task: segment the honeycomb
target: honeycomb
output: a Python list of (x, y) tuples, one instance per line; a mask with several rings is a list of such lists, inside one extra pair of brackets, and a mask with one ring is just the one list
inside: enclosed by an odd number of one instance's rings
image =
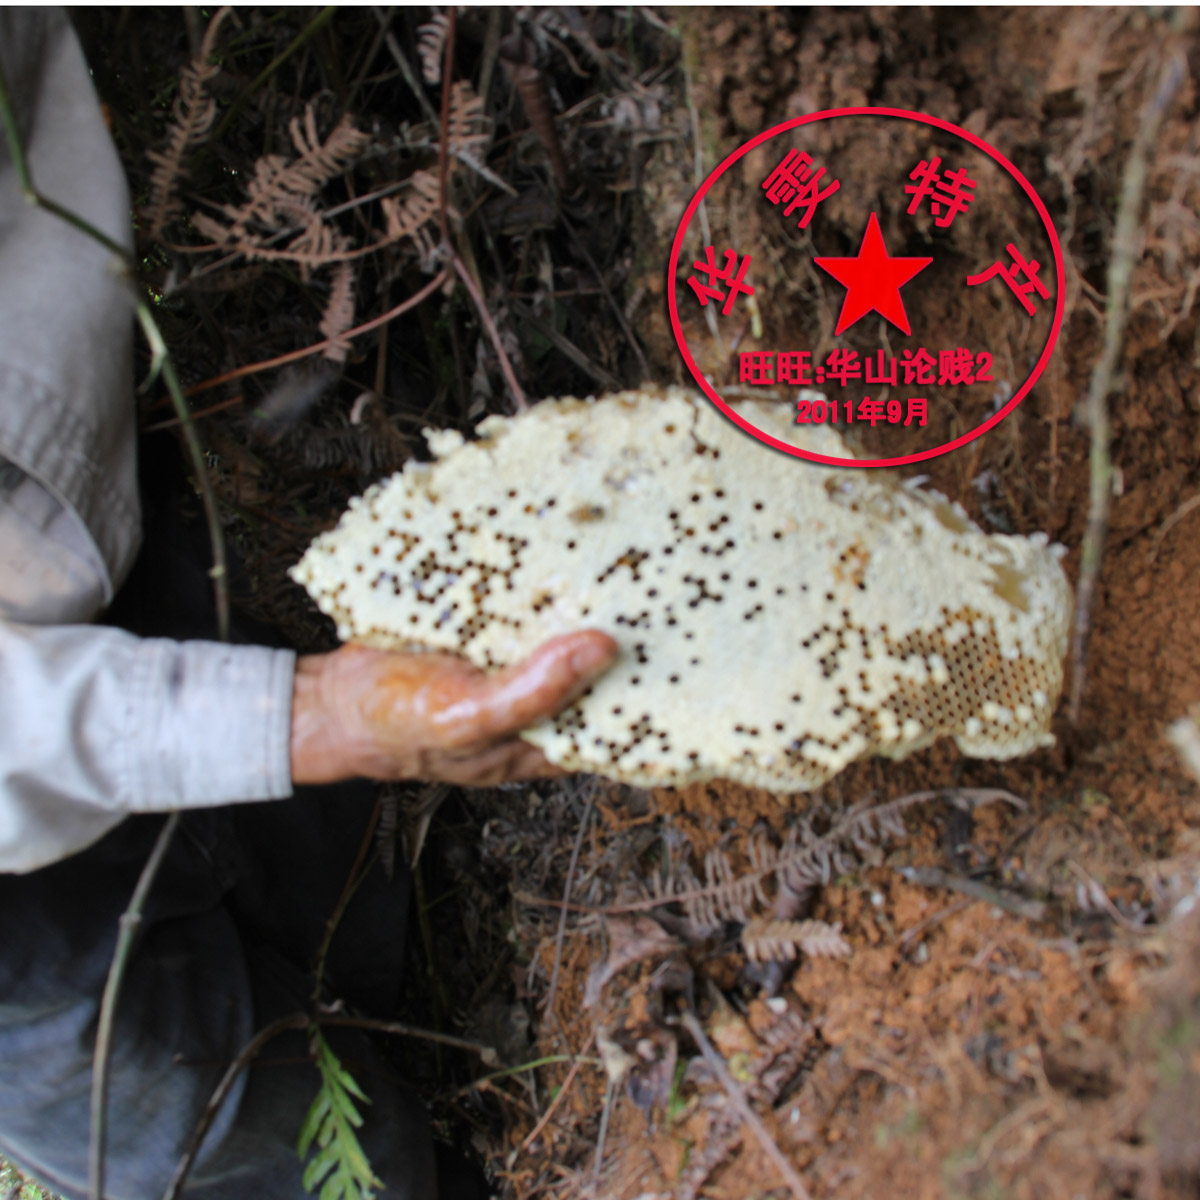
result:
[[(824, 467), (769, 449), (725, 421), (712, 406), (687, 390), (672, 388), (627, 392), (598, 399), (544, 401), (516, 418), (488, 417), (471, 443), (453, 431), (426, 431), (435, 462), (414, 463), (354, 501), (335, 530), (317, 537), (291, 574), (336, 623), (341, 639), (385, 648), (452, 650), (487, 668), (517, 661), (550, 636), (590, 626), (612, 633), (623, 649), (615, 666), (574, 706), (523, 734), (556, 764), (643, 786), (721, 778), (780, 791), (813, 789), (865, 754), (900, 758), (947, 735), (969, 756), (1007, 759), (1053, 742), (1048, 726), (1061, 687), (1071, 595), (1060, 561), (1063, 551), (1045, 538), (986, 535), (946, 498), (877, 471)], [(793, 425), (789, 405), (754, 400), (737, 407), (752, 423), (782, 440), (837, 457), (853, 457), (834, 429)]]

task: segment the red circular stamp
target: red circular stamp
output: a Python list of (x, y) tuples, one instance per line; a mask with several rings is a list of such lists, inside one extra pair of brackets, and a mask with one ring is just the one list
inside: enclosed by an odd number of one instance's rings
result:
[[(1044, 202), (1018, 167), (976, 133), (936, 117), (896, 108), (854, 107), (812, 113), (778, 124), (739, 146), (710, 173), (685, 210), (673, 240), (667, 275), (668, 308), (675, 339), (690, 372), (708, 399), (744, 430), (777, 449), (814, 461), (843, 466), (892, 466), (922, 461), (961, 447), (994, 427), (1017, 408), (1045, 369), (1058, 338), (1064, 309), (1062, 248)], [(752, 266), (755, 255), (722, 243), (714, 227), (711, 242), (684, 256), (694, 217), (719, 182), (744, 158), (741, 182), (766, 229), (773, 218), (788, 226), (770, 252), (774, 268), (808, 278), (809, 295), (819, 290), (827, 311), (823, 334), (795, 339), (764, 333)], [(871, 458), (839, 458), (798, 448), (767, 434), (729, 406), (697, 363), (684, 328), (701, 316), (722, 346), (734, 345), (739, 388), (797, 386), (796, 423), (904, 431), (906, 452)], [(843, 191), (836, 151), (826, 160), (794, 145), (801, 127), (851, 120), (888, 121), (909, 134), (874, 173), (849, 172), (851, 187)], [(1026, 208), (1025, 221), (980, 217), (978, 240), (962, 232), (989, 202)], [(1001, 356), (985, 340), (998, 321), (1012, 331)], [(771, 169), (758, 179), (747, 156), (764, 146)], [(838, 224), (822, 226), (822, 209), (837, 206)], [(939, 422), (929, 417), (940, 406), (952, 416)], [(926, 429), (933, 444), (912, 449)], [(883, 212), (891, 213), (889, 236), (879, 221)]]

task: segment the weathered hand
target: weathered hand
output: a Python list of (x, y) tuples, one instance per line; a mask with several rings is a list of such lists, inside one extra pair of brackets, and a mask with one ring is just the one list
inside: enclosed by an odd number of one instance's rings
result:
[(521, 663), (489, 674), (458, 657), (442, 654), (407, 654), (347, 645), (330, 654), (301, 657), (297, 662), (293, 695), (291, 758), (294, 784), (330, 782), (353, 777), (432, 780), (469, 785), (486, 785), (559, 773), (538, 750), (517, 737), (518, 732), (540, 718), (554, 714), (577, 698), (611, 663), (618, 650), (615, 641), (599, 631), (583, 631), (549, 640)]

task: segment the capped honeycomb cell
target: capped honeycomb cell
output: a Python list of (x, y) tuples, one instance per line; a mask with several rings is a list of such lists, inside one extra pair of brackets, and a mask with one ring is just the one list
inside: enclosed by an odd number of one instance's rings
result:
[[(865, 754), (898, 758), (948, 735), (970, 756), (1008, 759), (1053, 741), (1048, 729), (1061, 684), (1072, 598), (1058, 548), (1042, 536), (985, 535), (948, 499), (873, 470), (825, 467), (771, 450), (734, 427), (703, 399), (681, 388), (650, 388), (593, 399), (546, 400), (516, 418), (485, 418), (471, 443), (451, 431), (426, 431), (435, 462), (414, 463), (352, 502), (336, 529), (317, 538), (291, 574), (333, 620), (342, 639), (385, 648), (453, 651), (487, 668), (515, 662), (553, 635), (592, 626), (614, 635), (623, 650), (614, 667), (574, 706), (522, 735), (562, 766), (644, 786), (721, 778), (777, 790), (810, 790)], [(790, 405), (755, 400), (737, 407), (756, 425), (779, 439), (832, 456), (853, 456), (833, 428), (795, 426)]]

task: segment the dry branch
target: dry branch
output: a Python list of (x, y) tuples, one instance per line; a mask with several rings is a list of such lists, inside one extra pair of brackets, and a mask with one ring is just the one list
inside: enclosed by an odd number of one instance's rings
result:
[(792, 1164), (783, 1153), (759, 1116), (754, 1111), (741, 1087), (730, 1073), (724, 1061), (710, 1042), (696, 1017), (689, 1012), (682, 1015), (683, 1023), (735, 1108), (754, 1134), (762, 1148), (779, 1172), (795, 1200), (811, 1200), (810, 1195)]
[(1186, 74), (1186, 57), (1178, 50), (1163, 64), (1156, 84), (1144, 106), (1138, 130), (1125, 167), (1108, 271), (1108, 294), (1103, 349), (1092, 373), (1085, 407), (1091, 432), (1089, 515), (1082, 548), (1072, 644), (1073, 669), (1070, 702), (1071, 720), (1078, 721), (1086, 674), (1086, 656), (1092, 609), (1099, 577), (1112, 493), (1111, 432), (1107, 404), (1123, 348), (1134, 265), (1140, 251), (1139, 220), (1150, 163), (1160, 125)]

